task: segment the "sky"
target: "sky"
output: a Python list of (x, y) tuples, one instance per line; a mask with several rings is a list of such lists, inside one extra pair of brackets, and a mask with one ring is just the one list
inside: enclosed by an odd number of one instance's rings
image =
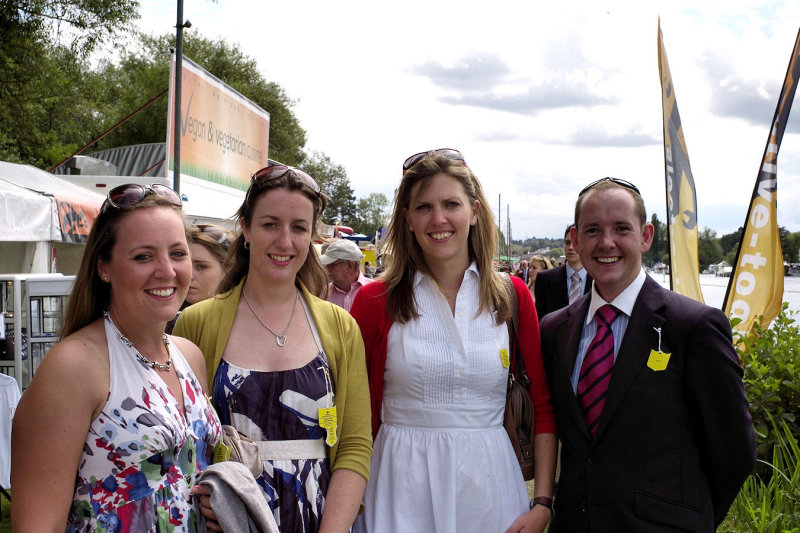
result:
[[(800, 25), (800, 1), (708, 0), (635, 1), (575, 0), (570, 2), (409, 0), (391, 3), (360, 1), (184, 0), (184, 17), (193, 23), (186, 31), (238, 45), (242, 52), (255, 60), (265, 80), (277, 82), (296, 103), (293, 110), (308, 135), (306, 149), (323, 153), (344, 167), (357, 198), (381, 192), (391, 200), (401, 177), (402, 162), (411, 154), (443, 147), (459, 149), (483, 186), (490, 208), (504, 228), (509, 213), (513, 238), (560, 237), (571, 220), (577, 193), (588, 183), (604, 176), (623, 178), (639, 186), (649, 212), (666, 221), (666, 203), (661, 92), (658, 67), (657, 32), (660, 21), (697, 194), (699, 229), (710, 228), (721, 234), (733, 232), (744, 223), (777, 101)], [(778, 223), (794, 233), (800, 229), (800, 110), (794, 108), (778, 156)], [(175, 32), (177, 4), (160, 0), (141, 0), (140, 30), (158, 35)]]

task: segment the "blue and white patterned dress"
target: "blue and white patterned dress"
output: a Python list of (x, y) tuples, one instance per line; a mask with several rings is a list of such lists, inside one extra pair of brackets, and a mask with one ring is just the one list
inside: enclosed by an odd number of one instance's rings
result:
[[(284, 371), (270, 372), (244, 369), (229, 363), (223, 358), (214, 377), (212, 402), (223, 424), (233, 425), (240, 433), (256, 441), (315, 440), (324, 439), (326, 432), (319, 426), (318, 409), (333, 404), (333, 390), (328, 396), (327, 363), (324, 355), (321, 351), (313, 360), (301, 368)], [(262, 488), (281, 532), (316, 532), (319, 528), (330, 477), (329, 460), (324, 459), (264, 460), (262, 473), (256, 480)]]

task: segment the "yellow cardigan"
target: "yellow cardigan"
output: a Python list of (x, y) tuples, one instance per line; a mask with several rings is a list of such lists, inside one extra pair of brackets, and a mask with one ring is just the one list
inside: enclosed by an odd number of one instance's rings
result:
[[(359, 473), (368, 481), (372, 450), (370, 398), (366, 373), (364, 345), (358, 325), (347, 311), (311, 294), (302, 283), (298, 281), (315, 323), (328, 361), (334, 384), (338, 423), (336, 444), (327, 450), (332, 472), (341, 467)], [(245, 280), (243, 279), (237, 286), (227, 292), (183, 309), (172, 334), (190, 339), (201, 349), (205, 358), (209, 386), (213, 386), (214, 377), (229, 337)]]

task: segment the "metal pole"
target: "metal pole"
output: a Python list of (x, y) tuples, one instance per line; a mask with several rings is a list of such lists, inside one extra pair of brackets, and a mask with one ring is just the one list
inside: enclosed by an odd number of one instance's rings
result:
[(510, 207), (507, 203), (507, 244), (508, 242), (507, 251), (507, 255), (510, 261), (512, 248), (511, 247), (512, 243), (511, 238), (511, 232), (510, 211)]
[[(502, 195), (498, 194), (498, 214), (497, 229), (502, 233), (502, 229), (501, 206), (501, 196)], [(502, 264), (502, 255), (504, 246), (500, 245), (498, 248), (498, 264)]]
[(174, 138), (174, 151), (173, 164), (174, 168), (173, 179), (173, 188), (180, 196), (180, 155), (181, 103), (182, 81), (183, 30), (184, 26), (183, 21), (183, 0), (177, 0), (176, 46), (175, 92), (174, 99), (174, 124), (173, 128)]

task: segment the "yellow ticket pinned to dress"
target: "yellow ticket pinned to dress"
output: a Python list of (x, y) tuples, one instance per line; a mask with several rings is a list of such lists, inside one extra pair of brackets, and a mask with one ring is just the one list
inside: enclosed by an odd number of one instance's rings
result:
[(507, 349), (504, 348), (499, 351), (500, 358), (503, 368), (509, 368), (510, 364), (509, 354)]
[(666, 369), (671, 355), (670, 353), (665, 353), (658, 350), (652, 349), (647, 364), (647, 366), (654, 371), (662, 371)]
[(326, 445), (333, 446), (337, 443), (337, 417), (336, 406), (319, 408), (318, 413), (320, 426), (327, 431)]
[(221, 438), (215, 446), (213, 454), (213, 463), (229, 461), (231, 456), (231, 448), (227, 445), (226, 445)]

